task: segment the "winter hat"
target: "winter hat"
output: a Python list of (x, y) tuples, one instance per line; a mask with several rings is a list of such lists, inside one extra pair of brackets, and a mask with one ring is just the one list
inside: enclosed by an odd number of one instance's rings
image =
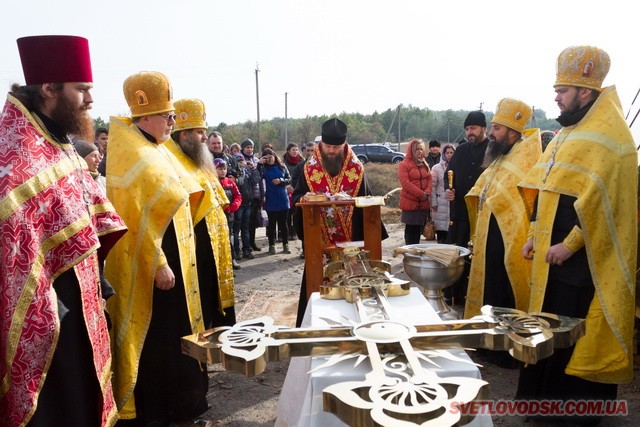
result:
[(76, 140), (73, 144), (77, 152), (80, 157), (84, 158), (90, 154), (95, 151), (99, 151), (97, 146), (93, 143), (82, 140)]
[(243, 149), (249, 146), (254, 146), (254, 142), (251, 139), (247, 138), (241, 144), (241, 148)]
[(222, 158), (215, 158), (213, 162), (214, 162), (214, 165), (216, 168), (224, 166), (226, 167), (227, 165), (226, 161)]
[(548, 145), (555, 136), (556, 135), (553, 131), (547, 130), (541, 132), (541, 136), (542, 150), (544, 151)]
[(439, 141), (434, 139), (429, 142), (429, 148), (436, 147), (440, 147), (441, 145)]
[(463, 128), (466, 128), (468, 126), (476, 126), (487, 127), (486, 118), (482, 111), (471, 111), (468, 115), (464, 122)]

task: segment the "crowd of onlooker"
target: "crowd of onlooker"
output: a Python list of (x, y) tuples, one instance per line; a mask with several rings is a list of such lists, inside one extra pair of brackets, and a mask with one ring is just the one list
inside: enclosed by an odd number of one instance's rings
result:
[(230, 201), (229, 206), (225, 209), (228, 219), (232, 249), (234, 270), (240, 268), (239, 261), (243, 259), (255, 259), (254, 252), (259, 252), (263, 249), (256, 244), (256, 228), (265, 227), (268, 240), (268, 254), (277, 254), (276, 243), (282, 243), (282, 253), (290, 254), (289, 240), (297, 240), (297, 234), (293, 222), (294, 207), (291, 201), (291, 195), (296, 185), (306, 158), (312, 153), (316, 143), (310, 142), (305, 145), (305, 157), (302, 156), (300, 147), (293, 143), (289, 143), (282, 158), (275, 152), (271, 144), (265, 142), (257, 152), (254, 142), (247, 138), (240, 144), (225, 145), (221, 133), (213, 130), (209, 135), (207, 144), (222, 185)]
[[(255, 259), (254, 252), (260, 252), (263, 248), (257, 245), (255, 240), (256, 228), (266, 227), (269, 254), (277, 254), (276, 243), (282, 243), (282, 253), (290, 255), (289, 241), (297, 239), (297, 233), (293, 223), (295, 207), (290, 198), (300, 176), (306, 159), (312, 154), (316, 145), (315, 141), (307, 142), (301, 147), (294, 143), (289, 143), (283, 156), (277, 155), (270, 143), (264, 143), (257, 152), (254, 143), (249, 137), (240, 144), (226, 145), (220, 132), (212, 131), (208, 136), (207, 145), (220, 182), (225, 191), (230, 203), (224, 210), (227, 217), (233, 257), (233, 269), (241, 268), (239, 261), (243, 259)], [(79, 139), (74, 140), (74, 147), (87, 163), (90, 172), (101, 187), (105, 189), (105, 175), (107, 156), (108, 132), (106, 128), (100, 127), (95, 130), (95, 142), (90, 142)]]

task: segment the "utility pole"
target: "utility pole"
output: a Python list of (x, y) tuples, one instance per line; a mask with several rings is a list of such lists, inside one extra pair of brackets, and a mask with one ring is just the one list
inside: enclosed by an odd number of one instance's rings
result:
[(532, 123), (532, 127), (537, 127), (536, 124), (536, 119), (535, 115), (536, 111), (535, 106), (532, 106), (532, 115), (531, 119)]
[(285, 139), (285, 151), (288, 144), (288, 113), (287, 108), (288, 108), (287, 104), (288, 92), (285, 92)]
[(451, 118), (449, 117), (447, 117), (447, 143), (450, 143), (450, 128)]
[(257, 139), (256, 144), (260, 144), (260, 117), (259, 96), (259, 84), (258, 80), (259, 66), (257, 62), (256, 64), (255, 74), (256, 90), (256, 94), (257, 116)]
[(403, 104), (399, 104), (397, 108), (397, 118), (398, 122), (397, 133), (397, 143), (400, 144), (402, 140), (401, 137), (401, 124), (400, 113), (402, 105)]
[(391, 123), (388, 129), (386, 138), (389, 139), (392, 128), (397, 118), (398, 114), (398, 108), (396, 112), (397, 113), (395, 113)]

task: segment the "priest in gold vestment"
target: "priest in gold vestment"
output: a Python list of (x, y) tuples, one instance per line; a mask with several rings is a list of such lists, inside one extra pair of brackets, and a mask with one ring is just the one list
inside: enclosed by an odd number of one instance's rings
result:
[(113, 323), (112, 335), (113, 359), (113, 386), (120, 417), (125, 420), (135, 419), (136, 425), (165, 425), (193, 418), (207, 409), (206, 394), (208, 386), (206, 370), (195, 360), (181, 353), (180, 340), (182, 336), (202, 331), (204, 327), (199, 294), (192, 216), (200, 209), (203, 190), (164, 144), (170, 137), (171, 128), (176, 118), (171, 97), (171, 87), (167, 77), (158, 72), (141, 72), (126, 79), (123, 86), (125, 97), (131, 110), (132, 119), (112, 116), (110, 124), (109, 160), (107, 167), (107, 192), (131, 231), (113, 249), (106, 261), (106, 274), (116, 290), (107, 307)]
[(220, 326), (230, 326), (236, 323), (234, 304), (234, 284), (231, 247), (229, 240), (230, 232), (223, 208), (230, 203), (216, 174), (207, 145), (207, 123), (204, 103), (197, 99), (182, 99), (174, 103), (176, 118), (176, 122), (172, 130), (172, 139), (168, 140), (165, 145), (199, 184), (204, 191), (203, 200), (193, 219), (195, 229), (197, 266), (200, 295), (205, 329)]
[(540, 129), (524, 129), (532, 114), (532, 108), (520, 100), (504, 98), (499, 103), (491, 124), (488, 144), (483, 164), (484, 171), (465, 197), (469, 214), (474, 255), (472, 259), (465, 309), (466, 319), (480, 314), (480, 308), (486, 304), (499, 307), (515, 308), (524, 310), (528, 308), (531, 262), (522, 257), (521, 249), (526, 240), (533, 197), (528, 197), (523, 205), (517, 186), (541, 155)]
[[(586, 318), (586, 333), (572, 348), (556, 350), (551, 357), (521, 370), (517, 397), (531, 399), (568, 399), (611, 400), (616, 398), (617, 385), (633, 379), (633, 351), (632, 344), (634, 317), (636, 243), (637, 225), (636, 218), (637, 154), (615, 87), (601, 87), (610, 67), (609, 55), (601, 49), (590, 46), (572, 46), (562, 51), (557, 60), (556, 98), (561, 114), (557, 120), (564, 127), (549, 144), (540, 160), (519, 185), (523, 192), (534, 191), (538, 198), (531, 218), (530, 237), (522, 250), (524, 256), (533, 260), (532, 286), (529, 310)], [(577, 417), (570, 422), (595, 422), (591, 417)]]

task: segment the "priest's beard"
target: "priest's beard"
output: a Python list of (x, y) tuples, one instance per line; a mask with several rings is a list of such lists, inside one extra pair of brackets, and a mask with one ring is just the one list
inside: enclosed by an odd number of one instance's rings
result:
[(508, 147), (509, 142), (506, 136), (499, 140), (490, 139), (485, 153), (483, 162), (481, 166), (485, 170), (489, 165), (502, 156)]
[(564, 111), (561, 111), (560, 117), (561, 116), (570, 116), (570, 115), (575, 113), (580, 110), (580, 103), (579, 94), (577, 90), (574, 95), (568, 102), (565, 106)]
[(67, 135), (71, 134), (87, 141), (93, 141), (94, 137), (94, 132), (93, 121), (89, 115), (85, 104), (78, 106), (73, 102), (66, 98), (61, 94), (56, 104), (51, 112), (51, 119), (54, 120)]
[(200, 137), (190, 133), (186, 133), (184, 137), (180, 137), (178, 144), (184, 153), (195, 162), (197, 166), (203, 169), (207, 169), (211, 171), (215, 171), (208, 148), (205, 143), (202, 142)]
[(322, 163), (324, 170), (328, 172), (331, 177), (334, 177), (340, 174), (342, 168), (342, 164), (344, 159), (344, 155), (343, 152), (338, 153), (335, 157), (330, 157), (321, 151)]

